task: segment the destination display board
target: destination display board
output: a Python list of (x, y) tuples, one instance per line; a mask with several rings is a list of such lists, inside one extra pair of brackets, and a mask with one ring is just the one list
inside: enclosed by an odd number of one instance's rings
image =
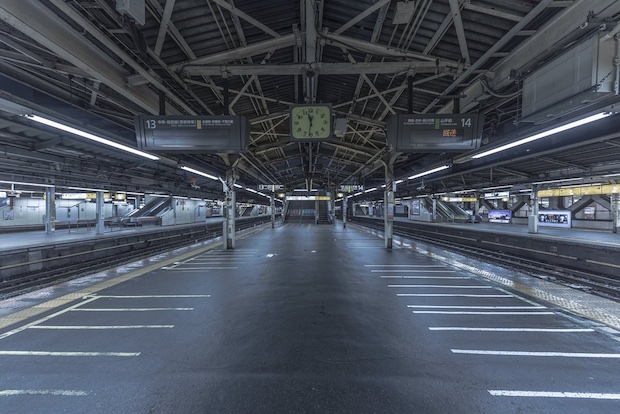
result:
[(413, 114), (401, 114), (393, 116), (387, 121), (387, 133), (388, 143), (398, 152), (457, 152), (478, 149), (481, 143), (484, 115), (471, 113), (473, 114), (427, 114), (423, 115)]
[(245, 117), (237, 116), (157, 116), (141, 115), (135, 118), (135, 125), (138, 148), (145, 151), (162, 152), (207, 153), (238, 153), (243, 151), (248, 145), (250, 133), (250, 125)]

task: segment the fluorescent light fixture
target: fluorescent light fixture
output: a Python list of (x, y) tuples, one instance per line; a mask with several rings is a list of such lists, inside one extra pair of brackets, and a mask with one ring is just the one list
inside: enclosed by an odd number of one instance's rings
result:
[(245, 190), (253, 193), (258, 193), (258, 191), (250, 188), (248, 188), (246, 186)]
[(569, 181), (575, 181), (582, 180), (585, 178), (581, 177), (577, 177), (579, 178), (574, 178), (560, 179), (544, 181), (537, 182), (531, 183), (536, 185), (541, 184), (545, 184), (562, 182)]
[(615, 174), (609, 174), (603, 176), (605, 177), (615, 177), (620, 176), (620, 173), (613, 173)]
[(240, 185), (235, 183), (236, 184), (233, 184), (234, 187), (238, 188), (242, 188), (244, 187)]
[(305, 189), (295, 189), (292, 191), (303, 192), (308, 191)]
[(374, 191), (378, 190), (377, 189), (376, 187), (374, 188), (368, 189), (363, 192), (364, 193), (368, 193)]
[(363, 192), (356, 192), (358, 193), (354, 193), (353, 196), (357, 196), (363, 194)]
[(218, 177), (205, 173), (190, 167), (185, 166), (181, 166), (181, 169), (210, 179), (218, 181)]
[(499, 189), (510, 188), (513, 186), (511, 185), (505, 185), (503, 186), (488, 187), (480, 189), (483, 191), (488, 190), (494, 190)]
[(36, 115), (25, 115), (25, 117), (36, 122), (85, 138), (106, 145), (140, 156), (152, 160), (158, 160), (158, 157), (125, 145), (103, 138), (81, 130)]
[[(584, 187), (595, 186), (602, 185), (602, 183), (590, 183), (586, 184), (583, 184), (578, 186), (579, 188)], [(566, 186), (561, 186), (558, 188), (575, 188), (575, 185), (568, 185)]]
[(525, 192), (523, 193), (528, 192), (532, 192), (533, 189), (529, 188), (531, 189), (524, 189), (517, 191), (520, 192)]
[(449, 168), (451, 166), (447, 165), (442, 165), (444, 166), (437, 167), (427, 171), (413, 175), (407, 178), (410, 180), (418, 178), (438, 172)]
[(117, 193), (125, 194), (130, 195), (145, 195), (145, 193), (134, 192), (124, 191), (117, 191)]
[(40, 187), (54, 187), (54, 185), (42, 184), (28, 183), (24, 182), (8, 181), (0, 181), (0, 183), (6, 184), (21, 185), (33, 186)]
[(401, 179), (396, 181), (393, 183), (397, 185), (403, 182), (405, 181)]
[(403, 197), (402, 200), (408, 200), (414, 198), (411, 196), (406, 196), (408, 197)]
[(611, 115), (611, 113), (599, 113), (567, 124), (515, 141), (501, 146), (472, 156), (471, 158), (476, 159), (484, 157), (518, 146), (543, 138), (552, 135), (584, 125), (607, 117)]
[(73, 187), (63, 186), (59, 186), (59, 188), (63, 188), (73, 190), (81, 191), (100, 192), (105, 192), (108, 190), (92, 188)]

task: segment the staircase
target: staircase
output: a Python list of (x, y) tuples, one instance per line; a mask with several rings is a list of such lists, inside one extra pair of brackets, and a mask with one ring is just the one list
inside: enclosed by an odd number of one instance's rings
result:
[(318, 224), (330, 224), (328, 217), (328, 212), (327, 201), (319, 201), (319, 209), (318, 220)]

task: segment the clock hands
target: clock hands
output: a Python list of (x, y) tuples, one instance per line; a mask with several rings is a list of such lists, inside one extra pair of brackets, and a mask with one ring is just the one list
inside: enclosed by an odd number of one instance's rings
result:
[(312, 115), (308, 115), (309, 124), (308, 129), (308, 136), (311, 137), (312, 135), (312, 122), (314, 117)]

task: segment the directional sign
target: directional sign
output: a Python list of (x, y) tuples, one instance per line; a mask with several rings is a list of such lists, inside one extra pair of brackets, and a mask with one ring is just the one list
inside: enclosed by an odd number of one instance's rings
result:
[(396, 151), (405, 152), (437, 152), (473, 150), (479, 148), (482, 136), (483, 116), (478, 114), (432, 114), (426, 115), (410, 114), (400, 114), (390, 118), (387, 124), (387, 133), (388, 141)]
[(146, 116), (142, 115), (135, 118), (135, 126), (138, 146), (140, 150), (166, 152), (203, 153), (238, 153), (243, 151), (249, 142), (250, 126), (246, 118), (238, 116)]

